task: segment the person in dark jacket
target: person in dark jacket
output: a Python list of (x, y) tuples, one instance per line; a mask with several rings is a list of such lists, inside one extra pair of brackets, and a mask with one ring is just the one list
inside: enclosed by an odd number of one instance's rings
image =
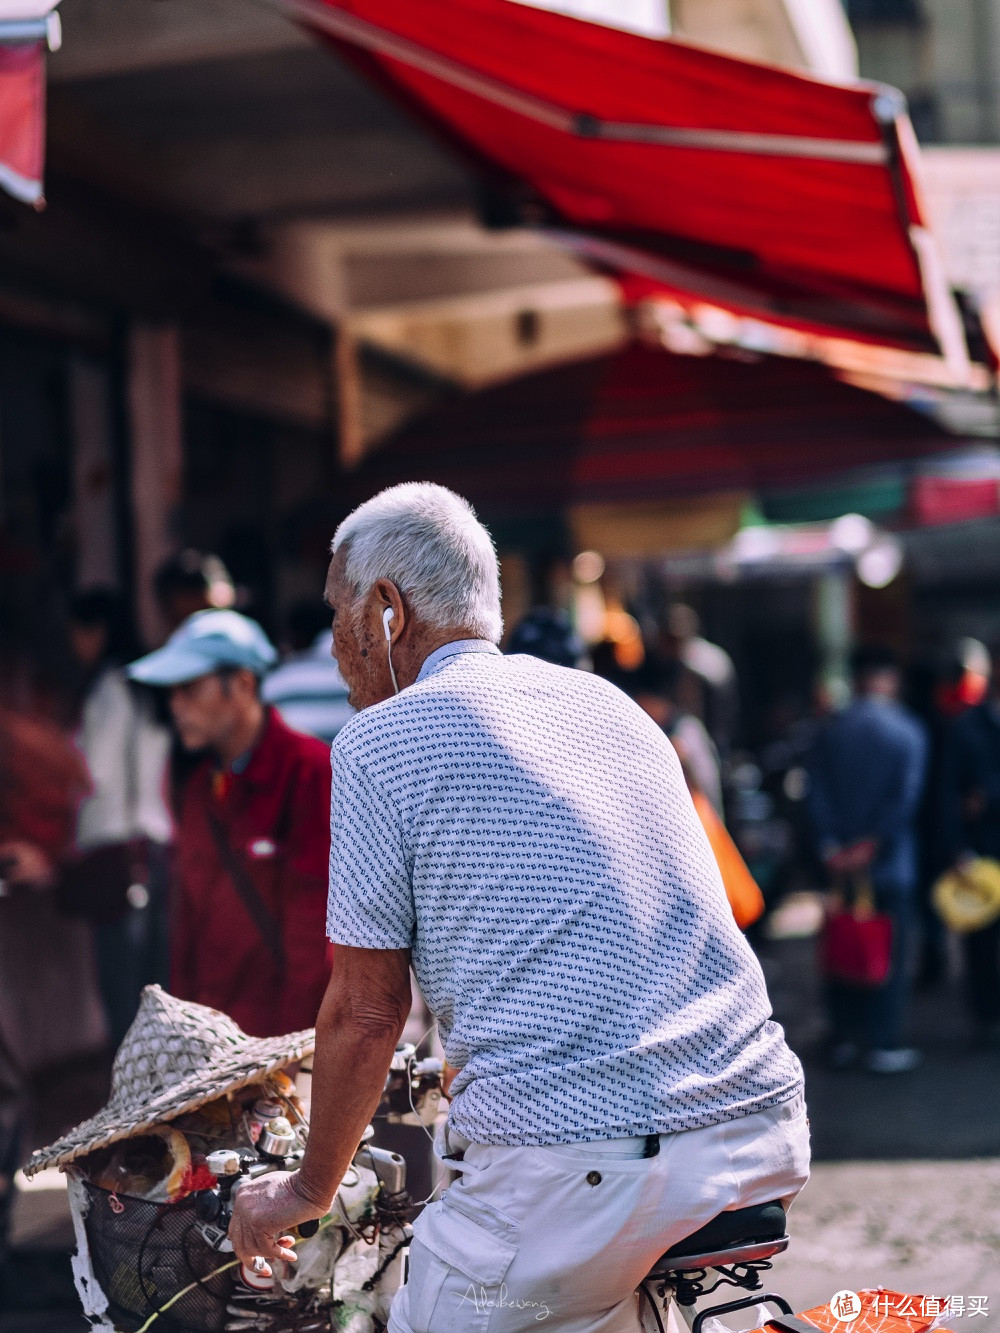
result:
[(864, 992), (830, 984), (828, 994), (832, 1062), (839, 1067), (853, 1063), (865, 1048), (864, 1065), (874, 1073), (905, 1072), (919, 1063), (920, 1053), (901, 1044), (911, 984), (910, 955), (915, 922), (918, 861), (916, 818), (925, 777), (928, 744), (922, 727), (899, 703), (900, 673), (891, 653), (881, 648), (858, 649), (852, 663), (855, 691), (854, 702), (828, 722), (818, 736), (808, 766), (810, 778), (809, 811), (820, 855), (834, 886), (866, 879), (871, 883), (877, 908), (892, 918), (893, 938), (890, 974), (885, 985)]
[[(957, 717), (952, 725), (945, 765), (944, 792), (944, 824), (952, 863), (957, 865), (974, 856), (1000, 861), (1000, 642), (993, 647), (990, 691), (984, 701)], [(982, 1042), (992, 1045), (1000, 1044), (1000, 919), (982, 929), (962, 935), (968, 1005)]]
[(310, 1027), (315, 1020), (330, 972), (325, 926), (329, 845), (330, 762), (326, 745), (292, 730), (260, 698), (259, 681), (277, 655), (259, 624), (231, 610), (197, 612), (182, 624), (161, 649), (130, 665), (132, 679), (169, 688), (171, 714), (185, 748), (212, 751), (186, 783), (177, 829), (178, 876), (176, 909), (171, 942), (171, 988), (177, 996), (225, 1011), (250, 1035), (264, 1037)]

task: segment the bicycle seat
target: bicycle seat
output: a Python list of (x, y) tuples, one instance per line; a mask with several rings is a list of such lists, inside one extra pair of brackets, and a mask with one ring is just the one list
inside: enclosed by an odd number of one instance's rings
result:
[(756, 1262), (767, 1259), (787, 1248), (789, 1239), (785, 1233), (785, 1209), (779, 1200), (768, 1203), (721, 1213), (705, 1225), (670, 1248), (655, 1264), (649, 1275), (652, 1280), (676, 1273)]

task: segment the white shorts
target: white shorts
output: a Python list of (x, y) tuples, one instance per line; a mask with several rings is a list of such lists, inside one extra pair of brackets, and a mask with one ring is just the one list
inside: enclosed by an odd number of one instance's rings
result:
[(659, 1154), (644, 1158), (645, 1138), (542, 1147), (514, 1148), (470, 1144), (445, 1128), (436, 1147), (439, 1156), (464, 1151), (463, 1159), (445, 1164), (461, 1173), (440, 1200), (427, 1206), (415, 1222), (408, 1281), (393, 1300), (388, 1333), (520, 1333), (531, 1328), (569, 1333), (638, 1333), (640, 1326), (635, 1289), (661, 1255), (721, 1212), (781, 1199), (788, 1207), (809, 1177), (809, 1128), (802, 1094), (776, 1106), (717, 1126), (661, 1136)]

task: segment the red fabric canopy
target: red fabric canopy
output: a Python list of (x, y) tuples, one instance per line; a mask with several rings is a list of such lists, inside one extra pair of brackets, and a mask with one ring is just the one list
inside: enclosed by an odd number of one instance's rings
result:
[(637, 343), (620, 352), (540, 372), (451, 401), (403, 429), (346, 482), (345, 502), (357, 503), (384, 486), (407, 480), (433, 480), (463, 493), (485, 514), (501, 517), (551, 513), (577, 504), (667, 501), (680, 496), (781, 486), (877, 463), (956, 447), (959, 442), (927, 417), (873, 393), (842, 383), (814, 363), (775, 358), (749, 361), (722, 357), (685, 357)]
[(779, 321), (934, 352), (951, 339), (950, 355), (965, 355), (959, 322), (937, 265), (913, 171), (917, 151), (899, 93), (870, 85), (843, 86), (696, 48), (675, 40), (655, 40), (501, 0), (285, 0), (286, 6), (493, 174), (511, 195), (528, 191), (545, 218), (593, 261)]
[(40, 41), (7, 45), (0, 42), (0, 186), (21, 201), (38, 205), (42, 199), (42, 175), (44, 159), (45, 98), (45, 43)]
[(951, 477), (919, 476), (914, 479), (911, 490), (911, 509), (914, 520), (920, 524), (929, 526), (949, 523), (966, 522), (1000, 515), (1000, 483), (995, 479), (967, 479)]

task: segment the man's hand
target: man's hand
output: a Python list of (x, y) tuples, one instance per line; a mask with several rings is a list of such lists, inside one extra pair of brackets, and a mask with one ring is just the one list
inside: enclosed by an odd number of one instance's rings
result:
[(394, 1050), (402, 1032), (411, 1003), (409, 950), (371, 950), (338, 945), (335, 950), (333, 971), (317, 1019), (313, 1072), (309, 1140), (300, 1170), (289, 1173), (277, 1172), (264, 1175), (238, 1190), (228, 1235), (240, 1260), (252, 1267), (254, 1258), (295, 1260), (285, 1230), (326, 1215), (381, 1097)]
[(11, 840), (0, 845), (0, 876), (11, 885), (41, 890), (51, 886), (55, 878), (53, 864), (43, 850), (35, 844), (22, 840)]
[(289, 1229), (322, 1216), (329, 1210), (330, 1202), (319, 1204), (309, 1199), (300, 1191), (298, 1173), (271, 1172), (242, 1187), (237, 1194), (228, 1233), (237, 1257), (250, 1268), (256, 1257), (294, 1262), (297, 1256), (292, 1248), (293, 1238), (285, 1234)]
[(874, 839), (866, 838), (857, 841), (828, 853), (824, 859), (829, 872), (834, 875), (857, 874), (870, 868), (877, 851), (877, 845)]

